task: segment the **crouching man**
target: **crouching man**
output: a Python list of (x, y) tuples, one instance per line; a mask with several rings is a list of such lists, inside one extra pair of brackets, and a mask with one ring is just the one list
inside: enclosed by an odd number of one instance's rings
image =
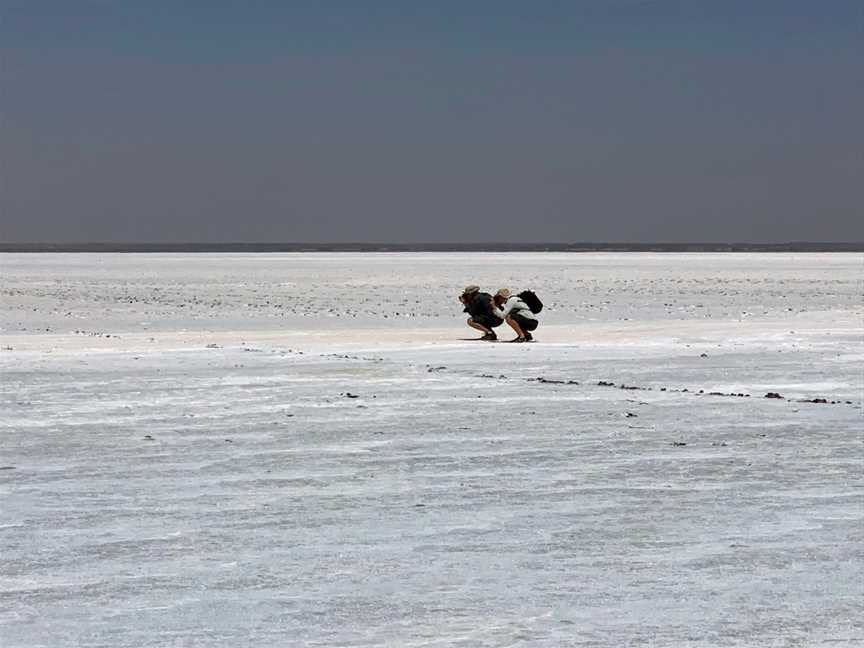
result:
[(485, 334), (479, 340), (492, 341), (498, 340), (493, 329), (503, 323), (504, 319), (494, 313), (493, 297), (488, 293), (481, 292), (478, 286), (473, 285), (466, 287), (459, 299), (465, 310), (470, 316), (466, 323), (471, 327)]
[(503, 288), (498, 290), (493, 299), (493, 314), (507, 322), (518, 336), (510, 342), (520, 343), (533, 341), (532, 331), (536, 330), (538, 326), (538, 320), (527, 303), (518, 295), (512, 295), (509, 289)]

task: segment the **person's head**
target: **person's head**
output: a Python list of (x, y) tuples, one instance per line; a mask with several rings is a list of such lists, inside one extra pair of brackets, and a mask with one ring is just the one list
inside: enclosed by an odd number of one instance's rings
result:
[(468, 285), (464, 290), (460, 297), (460, 301), (464, 303), (470, 303), (476, 296), (480, 290), (479, 286), (473, 285)]
[(494, 302), (499, 306), (503, 304), (510, 298), (511, 294), (510, 290), (505, 288), (500, 288), (494, 296)]

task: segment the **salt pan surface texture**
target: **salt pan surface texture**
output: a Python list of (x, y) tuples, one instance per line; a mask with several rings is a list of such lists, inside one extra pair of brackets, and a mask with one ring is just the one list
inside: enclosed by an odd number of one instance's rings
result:
[[(0, 637), (3, 646), (512, 646), (864, 646), (864, 500), (862, 496), (862, 255), (446, 254), (155, 255), (6, 255), (2, 256), (2, 487)], [(471, 343), (455, 297), (467, 283), (535, 289), (547, 303), (536, 345)]]

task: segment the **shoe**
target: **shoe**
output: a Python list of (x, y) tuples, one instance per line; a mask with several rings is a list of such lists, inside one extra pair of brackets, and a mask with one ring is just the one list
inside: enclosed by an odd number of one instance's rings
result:
[(497, 341), (497, 335), (494, 333), (488, 333), (486, 334), (480, 338), (480, 340), (487, 341)]
[(526, 331), (525, 336), (523, 341), (528, 342), (532, 342), (534, 339), (531, 333)]
[(523, 343), (528, 341), (527, 338), (523, 337), (518, 337), (508, 341), (511, 343)]

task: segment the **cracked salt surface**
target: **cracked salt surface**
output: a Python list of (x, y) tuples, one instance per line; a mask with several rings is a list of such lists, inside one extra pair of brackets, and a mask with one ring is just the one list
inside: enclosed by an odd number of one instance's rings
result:
[[(422, 254), (402, 255), (2, 255), (2, 398), (0, 640), (6, 646), (464, 645), (469, 646), (864, 646), (864, 495), (862, 473), (862, 255)], [(491, 288), (532, 286), (548, 303), (535, 345), (469, 343), (454, 296), (464, 284), (475, 281)]]

